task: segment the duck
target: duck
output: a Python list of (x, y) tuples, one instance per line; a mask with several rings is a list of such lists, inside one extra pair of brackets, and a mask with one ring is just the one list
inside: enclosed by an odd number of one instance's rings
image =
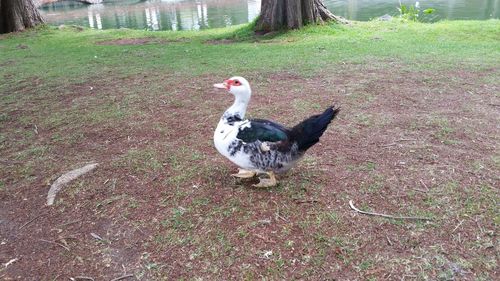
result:
[(223, 114), (218, 123), (214, 133), (214, 144), (217, 151), (238, 166), (238, 173), (231, 175), (237, 178), (252, 178), (259, 175), (259, 182), (252, 186), (265, 188), (277, 185), (276, 174), (281, 174), (291, 169), (303, 156), (308, 149), (317, 143), (331, 122), (340, 112), (340, 108), (334, 104), (330, 106), (322, 113), (310, 117), (290, 128), (273, 121), (262, 119), (245, 119), (246, 112), (252, 93), (249, 82), (245, 78), (238, 76), (234, 76), (219, 83), (213, 84), (214, 88), (223, 90), (234, 96), (234, 102)]

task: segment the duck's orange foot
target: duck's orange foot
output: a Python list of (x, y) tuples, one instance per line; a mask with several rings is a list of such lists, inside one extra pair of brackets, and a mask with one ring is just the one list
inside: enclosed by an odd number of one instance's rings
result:
[(277, 185), (277, 181), (274, 173), (272, 172), (268, 172), (267, 174), (269, 175), (269, 179), (265, 178), (259, 178), (260, 182), (257, 184), (252, 185), (255, 187), (262, 188), (267, 188), (272, 187)]
[(251, 178), (255, 176), (256, 174), (256, 172), (248, 170), (242, 169), (240, 168), (237, 174), (232, 174), (233, 177), (242, 178)]

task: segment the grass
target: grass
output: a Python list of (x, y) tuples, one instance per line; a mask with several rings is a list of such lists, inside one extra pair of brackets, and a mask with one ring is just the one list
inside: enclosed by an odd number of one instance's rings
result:
[[(74, 278), (77, 266), (79, 275), (110, 279), (123, 275), (123, 268), (142, 280), (183, 279), (304, 279), (379, 280), (402, 276), (419, 280), (494, 280), (497, 264), (495, 232), (499, 225), (497, 175), (499, 164), (496, 108), (500, 57), (500, 21), (444, 21), (431, 24), (391, 22), (356, 22), (343, 26), (331, 24), (255, 38), (249, 25), (198, 32), (156, 32), (43, 27), (35, 30), (0, 37), (0, 195), (3, 201), (1, 231), (15, 232), (15, 243), (7, 236), (2, 264), (19, 256), (19, 261), (0, 271), (0, 276), (47, 279)], [(228, 177), (236, 169), (214, 151), (212, 141), (213, 128), (229, 100), (222, 94), (211, 93), (210, 85), (235, 74), (250, 78), (255, 94), (248, 113), (254, 117), (275, 119), (290, 126), (334, 101), (342, 104), (342, 115), (292, 172), (280, 178), (278, 187), (264, 190), (251, 188), (252, 181), (239, 181)], [(20, 226), (39, 214), (49, 184), (61, 173), (88, 161), (100, 162), (99, 169), (73, 182), (57, 196), (56, 208), (19, 230)], [(346, 203), (352, 199), (361, 209), (398, 215), (431, 216), (434, 222), (417, 222), (366, 217), (354, 214)], [(64, 248), (36, 244), (40, 237), (49, 241), (70, 241), (71, 252), (58, 252)], [(139, 45), (113, 45), (113, 39), (152, 38), (150, 43)], [(54, 267), (35, 265), (29, 261), (49, 259)], [(103, 244), (89, 236), (92, 231), (107, 241)], [(107, 266), (95, 267), (96, 261), (104, 261)]]
[[(350, 26), (327, 25), (320, 27), (312, 27), (255, 41), (250, 35), (247, 26), (211, 30), (204, 32), (167, 32), (151, 33), (127, 30), (95, 31), (87, 29), (81, 32), (68, 28), (62, 31), (46, 28), (16, 36), (4, 36), (9, 40), (2, 40), (1, 47), (4, 54), (0, 63), (18, 71), (10, 79), (20, 82), (19, 87), (31, 83), (25, 78), (41, 76), (54, 79), (64, 76), (73, 83), (99, 77), (101, 82), (113, 72), (113, 78), (142, 72), (145, 68), (158, 75), (174, 71), (180, 75), (200, 75), (208, 73), (238, 73), (244, 71), (286, 70), (292, 65), (297, 72), (313, 74), (317, 70), (337, 63), (361, 63), (374, 58), (380, 61), (395, 59), (410, 64), (417, 68), (453, 68), (458, 66), (483, 67), (493, 66), (499, 50), (495, 44), (498, 39), (498, 21), (446, 21), (433, 24), (409, 23), (357, 22)], [(151, 37), (168, 40), (172, 43), (133, 46), (117, 46), (95, 45), (100, 41), (135, 37)], [(216, 40), (225, 37), (238, 39), (237, 44), (206, 44), (206, 40)], [(65, 89), (63, 81), (57, 81), (61, 89)], [(3, 74), (14, 74), (4, 69)], [(15, 63), (22, 58), (23, 64)], [(19, 49), (21, 44), (28, 48)]]

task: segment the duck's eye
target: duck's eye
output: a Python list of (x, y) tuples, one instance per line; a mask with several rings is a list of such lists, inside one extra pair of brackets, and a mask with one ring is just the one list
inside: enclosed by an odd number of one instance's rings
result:
[(238, 86), (242, 84), (237, 80), (233, 83), (236, 83), (234, 84)]

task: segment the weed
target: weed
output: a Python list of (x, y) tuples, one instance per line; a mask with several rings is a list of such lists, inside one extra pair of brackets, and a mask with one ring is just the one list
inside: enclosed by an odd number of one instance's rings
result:
[(10, 119), (8, 114), (6, 113), (1, 113), (0, 116), (0, 122), (5, 122), (10, 120), (8, 119)]
[(451, 135), (455, 131), (451, 125), (448, 119), (439, 117), (436, 117), (431, 119), (431, 124), (437, 127), (437, 132), (433, 135), (439, 140), (445, 144), (455, 144), (458, 142), (457, 141), (450, 139)]
[(337, 212), (336, 212), (332, 210), (328, 210), (330, 211), (324, 211), (319, 213), (316, 217), (316, 223), (319, 227), (323, 225), (324, 224), (326, 225), (337, 224), (341, 222), (341, 220)]
[(398, 11), (400, 12), (400, 18), (404, 20), (413, 21), (422, 21), (422, 15), (430, 15), (434, 13), (436, 9), (430, 8), (426, 9), (421, 12), (420, 8), (420, 4), (419, 1), (416, 1), (415, 5), (408, 5), (402, 4), (400, 0), (399, 3)]
[(368, 171), (374, 171), (376, 167), (376, 163), (374, 162), (369, 161), (365, 163), (364, 167), (362, 167), (363, 170)]
[(141, 174), (146, 173), (146, 174), (158, 171), (162, 166), (161, 161), (158, 159), (157, 154), (154, 150), (150, 149), (131, 149), (125, 154), (117, 164), (121, 166), (125, 166), (131, 169), (134, 173)]
[(357, 115), (356, 118), (358, 123), (364, 126), (372, 126), (373, 124), (373, 118), (372, 116), (368, 114), (362, 114), (364, 113)]
[(297, 110), (300, 114), (310, 113), (311, 112), (315, 112), (323, 109), (321, 104), (320, 106), (320, 104), (309, 101), (299, 100), (293, 100), (292, 103), (293, 108)]
[(128, 207), (133, 209), (137, 209), (139, 206), (139, 202), (134, 198), (129, 198), (129, 200)]
[(117, 195), (110, 198), (108, 198), (96, 204), (96, 208), (100, 208), (105, 207), (110, 204), (114, 202), (125, 198), (127, 196), (125, 195)]
[(373, 261), (369, 260), (363, 260), (359, 265), (358, 263), (357, 269), (358, 267), (359, 271), (365, 271), (373, 267)]
[(32, 146), (25, 150), (18, 153), (17, 155), (17, 159), (20, 160), (34, 159), (39, 158), (43, 158), (48, 152), (49, 154), (50, 149), (48, 146), (42, 145), (38, 145), (36, 146)]

